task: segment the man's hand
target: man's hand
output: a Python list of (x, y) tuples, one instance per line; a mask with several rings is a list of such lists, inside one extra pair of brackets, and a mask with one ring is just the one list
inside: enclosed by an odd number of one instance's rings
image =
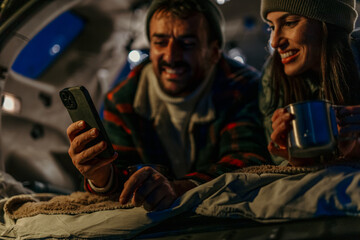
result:
[(132, 197), (132, 204), (137, 207), (142, 206), (148, 211), (156, 211), (165, 209), (171, 206), (174, 201), (186, 191), (196, 186), (195, 184), (186, 180), (173, 182), (169, 181), (166, 177), (154, 169), (148, 166), (142, 168), (137, 171), (125, 182), (124, 187), (119, 200), (121, 204), (127, 204)]
[(80, 172), (84, 177), (92, 181), (93, 184), (98, 187), (102, 187), (106, 185), (110, 175), (110, 163), (114, 161), (118, 157), (116, 152), (113, 157), (106, 159), (102, 159), (95, 157), (100, 153), (106, 149), (106, 142), (102, 141), (86, 149), (86, 144), (95, 139), (99, 134), (98, 130), (94, 128), (82, 133), (80, 132), (85, 129), (86, 125), (84, 121), (79, 121), (70, 125), (67, 129), (67, 134), (70, 141), (70, 146), (68, 152), (71, 158), (74, 165)]

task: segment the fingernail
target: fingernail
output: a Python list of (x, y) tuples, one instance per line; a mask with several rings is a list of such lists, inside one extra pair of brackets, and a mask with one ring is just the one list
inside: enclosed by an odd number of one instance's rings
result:
[(94, 137), (95, 136), (97, 135), (97, 131), (94, 127), (91, 131), (91, 133)]
[(83, 127), (84, 123), (83, 121), (79, 121), (78, 126), (79, 127)]

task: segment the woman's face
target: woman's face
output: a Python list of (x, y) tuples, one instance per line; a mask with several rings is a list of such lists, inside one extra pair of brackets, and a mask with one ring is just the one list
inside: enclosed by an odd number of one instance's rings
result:
[(267, 21), (271, 30), (270, 41), (272, 48), (279, 53), (282, 63), (284, 67), (284, 71), (287, 76), (295, 76), (301, 74), (310, 70), (320, 72), (321, 45), (322, 25), (320, 21), (313, 20), (302, 16), (291, 14), (287, 12), (270, 12), (267, 16)]

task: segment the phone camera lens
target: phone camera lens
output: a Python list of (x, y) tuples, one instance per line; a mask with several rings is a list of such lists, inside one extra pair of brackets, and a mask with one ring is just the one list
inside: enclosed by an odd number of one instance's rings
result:
[(69, 109), (76, 109), (77, 105), (73, 98), (72, 94), (66, 91), (61, 91), (60, 94), (61, 99), (65, 107)]

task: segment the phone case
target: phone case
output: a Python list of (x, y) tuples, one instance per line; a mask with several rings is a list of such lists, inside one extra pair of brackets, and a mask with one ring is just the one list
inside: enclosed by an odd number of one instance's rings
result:
[(108, 158), (113, 156), (114, 152), (112, 145), (107, 135), (104, 127), (97, 111), (94, 105), (90, 95), (87, 90), (84, 86), (75, 86), (73, 87), (65, 88), (59, 92), (60, 97), (70, 116), (73, 122), (83, 120), (86, 122), (87, 128), (83, 131), (86, 131), (92, 128), (97, 128), (99, 131), (99, 136), (88, 144), (87, 147), (89, 147), (103, 140), (107, 141), (107, 149), (100, 153), (97, 157), (104, 158)]

